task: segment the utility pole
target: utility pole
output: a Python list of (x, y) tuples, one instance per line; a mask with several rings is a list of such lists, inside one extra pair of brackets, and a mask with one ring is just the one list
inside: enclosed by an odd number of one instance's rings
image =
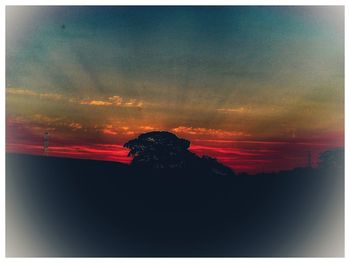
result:
[(45, 131), (44, 136), (44, 154), (47, 155), (48, 155), (49, 139), (49, 135), (48, 131)]

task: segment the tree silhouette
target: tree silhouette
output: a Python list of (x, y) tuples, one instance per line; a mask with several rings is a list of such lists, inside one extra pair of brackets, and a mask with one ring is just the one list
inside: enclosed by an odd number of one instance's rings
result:
[(203, 156), (202, 158), (193, 153), (188, 150), (190, 143), (188, 140), (179, 138), (174, 134), (164, 131), (155, 131), (147, 133), (141, 134), (138, 138), (131, 140), (123, 145), (131, 151), (127, 155), (133, 157), (132, 165), (138, 167), (156, 169), (193, 169), (194, 173), (198, 171), (205, 171), (213, 174), (224, 175), (233, 174), (232, 170), (218, 162), (217, 160), (208, 156)]
[(194, 157), (194, 154), (188, 151), (190, 144), (189, 140), (182, 139), (171, 133), (164, 131), (158, 132), (151, 132), (142, 134), (137, 138), (129, 141), (123, 146), (131, 150), (128, 155), (134, 157), (132, 164), (138, 166), (142, 166), (152, 168), (183, 168), (188, 160)]
[(334, 149), (328, 150), (324, 152), (321, 153), (319, 157), (319, 167), (328, 169), (331, 168), (331, 169), (336, 168), (340, 168), (344, 167), (344, 148), (336, 148)]

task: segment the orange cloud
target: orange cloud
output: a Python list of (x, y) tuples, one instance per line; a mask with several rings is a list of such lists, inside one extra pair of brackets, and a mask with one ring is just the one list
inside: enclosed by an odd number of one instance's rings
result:
[(54, 93), (40, 93), (32, 91), (32, 90), (20, 88), (7, 88), (6, 91), (7, 94), (25, 96), (29, 96), (42, 98), (49, 99), (58, 100), (63, 98), (64, 97), (60, 94)]
[[(93, 99), (91, 100), (87, 99), (79, 101), (79, 104), (87, 105), (100, 106), (110, 106), (129, 107), (140, 107), (144, 104), (142, 102), (135, 99), (123, 99), (122, 97), (118, 96), (111, 96), (106, 99), (102, 100), (97, 100)], [(71, 101), (74, 102), (74, 101), (75, 100)]]
[(117, 105), (121, 105), (123, 102), (123, 98), (119, 96), (112, 96), (107, 99), (110, 101), (112, 102), (110, 103)]
[(220, 108), (215, 110), (217, 111), (227, 113), (243, 113), (248, 111), (249, 110), (243, 107), (239, 107), (241, 108)]
[(155, 130), (155, 128), (151, 126), (141, 126), (139, 127), (141, 130), (148, 131)]
[(103, 129), (102, 131), (104, 134), (111, 135), (115, 135), (118, 133), (113, 130), (106, 128), (107, 129)]
[(171, 130), (175, 132), (176, 133), (184, 134), (197, 135), (207, 135), (219, 137), (224, 137), (241, 136), (245, 136), (247, 135), (242, 132), (238, 131), (227, 131), (219, 129), (196, 128), (191, 127), (180, 126)]
[(55, 93), (41, 93), (33, 91), (29, 89), (21, 88), (6, 88), (6, 93), (11, 95), (24, 96), (36, 97), (41, 99), (62, 100), (75, 104), (87, 105), (98, 106), (107, 106), (130, 107), (141, 107), (144, 103), (141, 101), (134, 99), (125, 99), (120, 96), (116, 95), (103, 99), (98, 99), (94, 98), (90, 99), (83, 99), (75, 97), (67, 98), (61, 94)]
[(79, 102), (81, 103), (79, 104), (86, 105), (102, 106), (108, 106), (112, 105), (112, 103), (107, 101), (97, 100), (83, 100)]
[[(40, 123), (44, 123), (49, 124), (56, 123), (63, 120), (65, 119), (62, 117), (55, 117), (49, 116), (42, 114), (35, 114), (32, 118), (33, 121)], [(23, 119), (22, 120), (23, 122)]]
[(81, 129), (82, 127), (82, 125), (81, 124), (76, 122), (73, 122), (69, 124), (69, 128), (70, 127), (74, 130)]

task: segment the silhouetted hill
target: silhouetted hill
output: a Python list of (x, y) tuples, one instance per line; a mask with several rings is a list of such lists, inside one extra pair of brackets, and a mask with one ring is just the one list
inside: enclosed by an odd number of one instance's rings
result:
[(171, 169), (145, 170), (119, 163), (17, 154), (6, 154), (6, 256), (63, 256), (67, 257), (104, 256), (153, 256), (173, 256), (190, 257), (213, 256), (217, 257), (250, 256), (286, 257), (291, 256), (343, 256), (344, 232), (344, 178), (343, 167), (331, 167), (320, 169), (302, 168), (274, 174), (218, 176), (204, 170), (194, 174), (191, 169)]

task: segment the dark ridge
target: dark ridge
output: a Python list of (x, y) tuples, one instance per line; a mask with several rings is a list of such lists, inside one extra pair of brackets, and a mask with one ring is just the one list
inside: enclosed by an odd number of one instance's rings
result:
[(318, 169), (304, 168), (273, 174), (226, 176), (214, 176), (209, 172), (201, 174), (202, 170), (193, 175), (192, 170), (180, 169), (144, 169), (122, 164), (108, 162), (16, 154), (6, 154), (6, 256), (13, 257), (173, 257), (287, 257), (291, 256), (306, 257), (339, 257), (344, 255), (344, 174), (343, 165), (334, 159), (331, 153)]

